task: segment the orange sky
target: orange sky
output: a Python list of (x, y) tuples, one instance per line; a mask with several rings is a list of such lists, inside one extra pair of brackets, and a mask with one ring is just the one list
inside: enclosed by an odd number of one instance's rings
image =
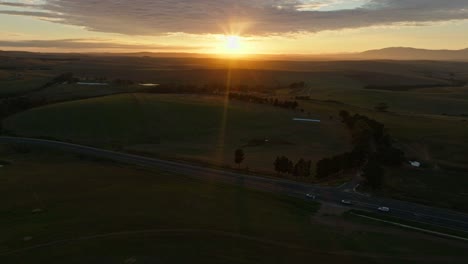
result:
[[(140, 51), (167, 52), (257, 54), (313, 54), (355, 52), (394, 46), (401, 46), (432, 49), (460, 49), (468, 47), (468, 2), (459, 0), (446, 1), (418, 0), (398, 1), (384, 0), (317, 0), (289, 1), (285, 0), (235, 1), (220, 0), (216, 2), (203, 0), (197, 1), (182, 0), (166, 1), (154, 1), (144, 0), (122, 1), (102, 0), (98, 2), (89, 0), (74, 1), (70, 0), (12, 0), (0, 2), (0, 50), (16, 50), (72, 52), (100, 51), (115, 52), (133, 52)], [(418, 9), (407, 9), (422, 2), (426, 2)], [(230, 35), (237, 35), (234, 49)]]

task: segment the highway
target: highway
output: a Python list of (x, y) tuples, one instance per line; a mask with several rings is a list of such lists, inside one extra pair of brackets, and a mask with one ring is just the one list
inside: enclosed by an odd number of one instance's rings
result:
[(0, 143), (6, 143), (25, 144), (48, 147), (74, 153), (87, 155), (135, 165), (157, 168), (161, 170), (177, 173), (214, 182), (220, 181), (246, 187), (284, 194), (307, 199), (306, 194), (316, 195), (318, 201), (327, 203), (340, 204), (343, 199), (352, 201), (352, 205), (348, 205), (348, 208), (377, 212), (377, 208), (381, 206), (389, 207), (392, 211), (383, 214), (417, 222), (430, 224), (451, 229), (468, 232), (468, 214), (462, 213), (440, 208), (433, 207), (392, 199), (360, 194), (353, 191), (352, 185), (348, 184), (340, 187), (326, 187), (285, 180), (255, 176), (218, 169), (209, 168), (177, 162), (145, 157), (68, 143), (48, 140), (27, 138), (9, 137), (0, 137)]

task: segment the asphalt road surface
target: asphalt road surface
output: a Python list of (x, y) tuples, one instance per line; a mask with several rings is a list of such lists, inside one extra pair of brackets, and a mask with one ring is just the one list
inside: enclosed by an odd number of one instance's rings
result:
[(306, 194), (315, 195), (318, 201), (329, 203), (341, 204), (341, 200), (350, 200), (353, 205), (342, 205), (354, 209), (378, 212), (377, 208), (383, 206), (390, 208), (390, 212), (380, 212), (383, 214), (423, 223), (425, 223), (447, 228), (468, 232), (468, 214), (461, 213), (445, 209), (438, 208), (397, 200), (360, 194), (353, 191), (353, 184), (346, 184), (340, 187), (326, 187), (284, 180), (249, 175), (177, 162), (145, 157), (68, 143), (48, 140), (26, 138), (8, 137), (0, 137), (0, 143), (8, 143), (27, 144), (39, 146), (43, 146), (70, 152), (87, 155), (141, 166), (154, 167), (163, 170), (186, 175), (214, 182), (219, 181), (235, 184), (251, 188), (281, 193), (306, 199), (313, 199), (306, 196)]

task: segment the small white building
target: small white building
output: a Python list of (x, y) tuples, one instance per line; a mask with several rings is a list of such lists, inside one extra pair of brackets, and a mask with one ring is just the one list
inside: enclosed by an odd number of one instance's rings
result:
[(409, 162), (411, 166), (419, 168), (420, 166), (421, 168), (421, 163), (417, 161), (411, 161)]

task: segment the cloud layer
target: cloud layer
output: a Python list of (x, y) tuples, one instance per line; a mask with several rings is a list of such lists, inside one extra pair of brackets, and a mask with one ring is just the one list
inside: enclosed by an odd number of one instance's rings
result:
[(195, 34), (243, 34), (260, 35), (277, 34), (289, 32), (313, 32), (354, 28), (410, 22), (410, 23), (431, 22), (468, 19), (468, 0), (353, 0), (362, 4), (359, 8), (328, 11), (319, 11), (314, 8), (326, 5), (330, 6), (343, 0), (203, 0), (130, 0), (126, 1), (110, 0), (47, 0), (38, 4), (34, 10), (30, 10), (32, 1), (23, 1), (27, 9), (13, 11), (9, 10), (0, 10), (0, 14), (8, 14), (52, 18), (56, 19), (60, 23), (82, 26), (94, 31), (117, 33), (129, 35), (159, 35), (174, 32), (181, 32)]
[(133, 44), (127, 44), (108, 42), (100, 40), (78, 39), (62, 39), (60, 40), (24, 40), (16, 41), (0, 40), (0, 47), (19, 48), (47, 48), (70, 49), (130, 49), (153, 50), (169, 51), (180, 50), (194, 50), (199, 49), (202, 47), (184, 46), (173, 46), (155, 45)]

